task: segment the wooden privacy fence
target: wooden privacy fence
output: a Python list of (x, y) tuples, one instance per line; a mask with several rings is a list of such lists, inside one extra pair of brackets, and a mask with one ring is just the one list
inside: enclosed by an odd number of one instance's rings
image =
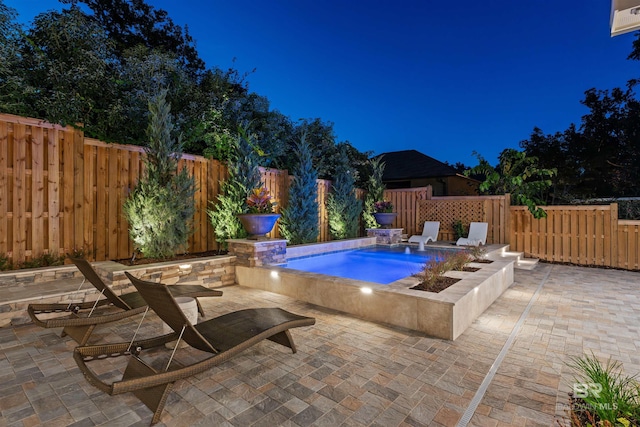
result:
[[(85, 137), (80, 130), (51, 124), (39, 120), (10, 115), (0, 114), (0, 253), (18, 262), (48, 253), (59, 254), (83, 249), (86, 256), (94, 260), (124, 259), (132, 256), (134, 248), (129, 236), (129, 225), (122, 211), (123, 203), (143, 172), (144, 149), (138, 146), (111, 144)], [(189, 239), (188, 248), (191, 253), (219, 249), (207, 213), (210, 203), (216, 200), (222, 182), (227, 176), (227, 167), (219, 161), (185, 154), (178, 164), (180, 168), (185, 167), (195, 179), (197, 186), (195, 197), (194, 233)], [(286, 171), (261, 168), (263, 182), (281, 207), (287, 205), (291, 178)], [(325, 202), (331, 189), (331, 181), (318, 179), (319, 225), (319, 241), (330, 240)], [(269, 237), (280, 237), (280, 232), (276, 226)], [(362, 200), (364, 192), (357, 189), (356, 196)]]
[(391, 201), (394, 207), (394, 212), (398, 213), (392, 226), (394, 228), (403, 228), (405, 233), (409, 235), (418, 234), (422, 233), (422, 225), (417, 226), (416, 221), (418, 202), (431, 198), (432, 192), (431, 186), (427, 187), (385, 190), (383, 194), (384, 200)]
[(519, 206), (511, 207), (511, 249), (543, 260), (584, 265), (606, 266), (634, 270), (640, 269), (640, 221), (618, 220), (618, 207), (616, 203), (608, 205), (594, 206), (544, 206), (548, 217), (536, 220), (525, 207)]
[[(60, 254), (82, 249), (88, 257), (98, 260), (127, 258), (132, 255), (133, 245), (129, 238), (128, 224), (122, 212), (122, 204), (137, 182), (143, 168), (143, 149), (137, 146), (110, 144), (84, 137), (81, 131), (31, 119), (8, 115), (0, 115), (0, 252), (18, 262), (47, 253)], [(226, 167), (215, 160), (208, 160), (202, 157), (185, 155), (180, 162), (195, 178), (198, 188), (195, 195), (196, 214), (193, 219), (195, 231), (189, 240), (189, 252), (199, 252), (218, 248), (206, 213), (207, 203), (218, 194), (220, 181), (226, 177)]]
[[(122, 212), (122, 204), (139, 179), (143, 169), (143, 149), (137, 146), (109, 144), (85, 137), (81, 131), (32, 119), (0, 114), (0, 255), (5, 255), (18, 262), (47, 253), (61, 254), (75, 250), (84, 250), (87, 256), (96, 260), (129, 258), (133, 252), (133, 245), (129, 238), (128, 224)], [(510, 207), (510, 196), (446, 197), (432, 197), (430, 187), (407, 189), (385, 190), (383, 198), (392, 202), (398, 215), (393, 226), (410, 235), (421, 233), (423, 221), (441, 221), (439, 240), (453, 240), (453, 222), (460, 219), (466, 225), (472, 221), (489, 222), (488, 243), (510, 243), (512, 249), (544, 260), (587, 265), (609, 266), (633, 270), (640, 270), (640, 221), (617, 220), (617, 203), (606, 206), (545, 206), (548, 218), (535, 220), (525, 207)], [(215, 201), (227, 172), (225, 164), (199, 156), (185, 155), (179, 164), (195, 177), (198, 188), (195, 196), (196, 212), (193, 219), (195, 231), (189, 240), (189, 252), (199, 252), (218, 248), (207, 214), (210, 201)], [(286, 206), (291, 178), (285, 170), (261, 169), (263, 180), (280, 206)], [(319, 224), (319, 241), (330, 240), (325, 202), (331, 188), (331, 181), (318, 180)], [(279, 238), (279, 230), (275, 229), (270, 236)], [(357, 189), (357, 197), (363, 199), (364, 192)]]
[(454, 221), (461, 221), (468, 230), (469, 222), (485, 222), (489, 224), (487, 236), (487, 243), (509, 243), (510, 213), (510, 194), (500, 196), (456, 196), (432, 197), (431, 199), (418, 201), (417, 213), (415, 222), (418, 232), (414, 234), (420, 234), (422, 230), (422, 224), (426, 221), (440, 221), (439, 240), (455, 240), (453, 225)]

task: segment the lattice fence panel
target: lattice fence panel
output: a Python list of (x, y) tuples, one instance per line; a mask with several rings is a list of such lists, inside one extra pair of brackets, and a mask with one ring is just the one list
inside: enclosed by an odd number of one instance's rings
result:
[(440, 221), (440, 229), (439, 240), (454, 240), (453, 225), (454, 221), (461, 220), (466, 228), (472, 222), (481, 222), (485, 220), (485, 203), (481, 200), (418, 200), (418, 224), (422, 224), (426, 221)]

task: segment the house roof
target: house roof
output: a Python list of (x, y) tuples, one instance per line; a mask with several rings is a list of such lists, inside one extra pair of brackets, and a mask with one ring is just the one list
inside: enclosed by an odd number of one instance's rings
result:
[(444, 177), (457, 175), (456, 170), (452, 167), (431, 157), (419, 152), (415, 150), (398, 151), (383, 153), (376, 157), (382, 157), (382, 161), (385, 163), (385, 167), (383, 177), (383, 181), (389, 181), (422, 178)]

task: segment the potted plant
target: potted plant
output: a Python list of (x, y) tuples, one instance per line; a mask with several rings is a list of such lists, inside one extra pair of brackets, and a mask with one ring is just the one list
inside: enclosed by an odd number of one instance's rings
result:
[(249, 235), (247, 238), (253, 240), (266, 239), (266, 234), (270, 232), (273, 228), (280, 215), (280, 214), (272, 212), (277, 202), (272, 202), (270, 194), (266, 187), (261, 187), (252, 190), (246, 201), (248, 213), (238, 215), (238, 218)]
[(378, 201), (374, 203), (374, 211), (373, 215), (377, 223), (383, 228), (388, 228), (391, 226), (397, 215), (397, 213), (393, 212), (393, 205), (390, 201), (386, 201)]

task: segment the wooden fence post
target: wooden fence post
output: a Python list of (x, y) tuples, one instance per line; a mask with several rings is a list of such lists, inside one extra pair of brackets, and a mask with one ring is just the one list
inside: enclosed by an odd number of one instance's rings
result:
[(618, 220), (619, 222), (618, 214), (618, 203), (610, 203), (610, 212), (611, 216), (610, 223), (610, 234), (611, 238), (610, 247), (610, 267), (621, 267), (620, 262), (618, 248)]

